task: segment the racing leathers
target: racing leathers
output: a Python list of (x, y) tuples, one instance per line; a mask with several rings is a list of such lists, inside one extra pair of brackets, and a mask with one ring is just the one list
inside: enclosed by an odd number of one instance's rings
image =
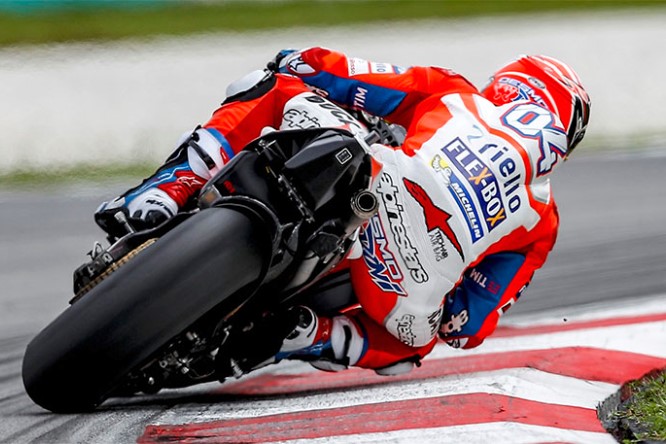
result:
[[(172, 197), (181, 208), (210, 176), (266, 127), (283, 128), (327, 126), (326, 119), (308, 114), (302, 103), (335, 104), (368, 112), (406, 128), (406, 137), (401, 148), (373, 145), (373, 155), (383, 166), (374, 190), (380, 200), (379, 210), (360, 235), (360, 255), (346, 261), (360, 307), (323, 322), (330, 330), (316, 336), (331, 348), (334, 362), (379, 370), (400, 362), (417, 362), (432, 350), (438, 335), (453, 347), (470, 348), (478, 346), (496, 327), (499, 318), (520, 296), (554, 245), (559, 220), (548, 177), (566, 151), (566, 135), (555, 115), (536, 104), (518, 101), (499, 107), (483, 97), (474, 86), (457, 73), (438, 67), (403, 67), (366, 61), (323, 48), (311, 48), (296, 52), (283, 52), (275, 64), (276, 74), (257, 71), (231, 87), (229, 96), (208, 122), (180, 146), (169, 163), (141, 187), (126, 194), (136, 196), (156, 188)], [(338, 115), (338, 119), (357, 132), (354, 120)]]

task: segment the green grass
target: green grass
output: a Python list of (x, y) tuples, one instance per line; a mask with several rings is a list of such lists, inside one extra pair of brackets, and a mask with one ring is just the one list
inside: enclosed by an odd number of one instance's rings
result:
[(524, 13), (632, 8), (666, 5), (666, 0), (455, 0), (438, 1), (414, 0), (373, 1), (369, 0), (349, 1), (325, 1), (294, 0), (267, 3), (262, 1), (213, 3), (163, 2), (138, 2), (137, 6), (124, 8), (112, 7), (113, 2), (99, 8), (36, 9), (31, 12), (0, 12), (0, 46), (60, 42), (106, 40), (163, 35), (184, 35), (203, 32), (260, 30), (300, 26), (320, 26), (392, 21), (405, 19), (444, 18)]
[(0, 190), (7, 189), (24, 189), (50, 187), (79, 182), (92, 183), (125, 182), (129, 187), (137, 184), (144, 178), (152, 174), (159, 165), (146, 163), (128, 164), (123, 163), (99, 166), (86, 164), (77, 165), (54, 169), (28, 169), (12, 171), (0, 174)]
[(635, 381), (630, 384), (632, 395), (629, 402), (619, 414), (620, 417), (638, 423), (640, 429), (646, 431), (641, 433), (637, 433), (636, 440), (623, 440), (625, 444), (649, 440), (666, 442), (666, 370), (655, 375), (651, 375), (641, 380)]

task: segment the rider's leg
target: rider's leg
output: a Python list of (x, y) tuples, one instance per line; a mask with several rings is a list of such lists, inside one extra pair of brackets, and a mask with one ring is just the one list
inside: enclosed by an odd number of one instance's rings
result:
[(220, 352), (221, 360), (218, 362), (222, 376), (241, 375), (261, 367), (287, 359), (308, 361), (316, 368), (328, 371), (338, 371), (352, 366), (373, 369), (380, 374), (395, 374), (407, 372), (431, 351), (436, 342), (436, 337), (424, 347), (411, 347), (401, 342), (390, 334), (384, 327), (371, 319), (359, 308), (332, 317), (317, 315), (308, 307), (296, 306), (281, 314), (269, 319), (256, 320), (246, 328), (236, 334), (232, 342), (225, 344)]
[(140, 185), (131, 189), (112, 201), (103, 203), (95, 214), (95, 220), (109, 234), (119, 238), (125, 230), (115, 219), (114, 214), (122, 210), (136, 228), (155, 226), (189, 205), (201, 188), (213, 175), (250, 141), (259, 136), (264, 127), (279, 127), (285, 103), (292, 97), (309, 90), (300, 80), (290, 76), (276, 75), (262, 71), (256, 71), (230, 85), (227, 89), (227, 98), (206, 124), (183, 137), (174, 152), (160, 168)]
[[(289, 358), (316, 360), (312, 364), (321, 369), (335, 370), (352, 366), (374, 369), (383, 374), (393, 374), (408, 371), (430, 352), (437, 341), (436, 337), (423, 339), (420, 346), (408, 345), (386, 329), (383, 323), (395, 310), (398, 295), (383, 291), (373, 282), (367, 280), (368, 270), (364, 260), (356, 256), (343, 262), (335, 271), (340, 271), (344, 268), (351, 280), (350, 288), (359, 304), (358, 308), (333, 317), (326, 323), (320, 314), (316, 325), (329, 325), (329, 334), (318, 334), (317, 339), (295, 352), (289, 347)], [(405, 326), (406, 333), (411, 333), (410, 329)], [(318, 355), (323, 359), (317, 361)], [(290, 342), (287, 338), (285, 345)]]

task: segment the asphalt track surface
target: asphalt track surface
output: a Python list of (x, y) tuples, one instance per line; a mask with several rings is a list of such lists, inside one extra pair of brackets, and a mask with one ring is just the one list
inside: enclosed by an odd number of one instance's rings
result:
[[(179, 417), (179, 411), (206, 411), (212, 404), (228, 403), (230, 410), (237, 402), (247, 406), (247, 401), (212, 393), (216, 384), (133, 399), (113, 400), (103, 405), (97, 413), (84, 415), (56, 415), (48, 413), (32, 403), (23, 390), (20, 374), (21, 358), (28, 340), (65, 307), (71, 292), (71, 271), (82, 262), (93, 241), (101, 238), (90, 217), (99, 201), (120, 191), (124, 186), (117, 184), (104, 186), (82, 184), (62, 188), (0, 193), (0, 442), (135, 442), (147, 425), (166, 417)], [(546, 311), (555, 311), (564, 318), (575, 315), (583, 304), (622, 300), (628, 306), (639, 303), (641, 297), (663, 293), (666, 288), (666, 194), (666, 150), (654, 150), (630, 155), (617, 154), (606, 156), (582, 154), (558, 169), (553, 180), (562, 221), (558, 242), (545, 267), (538, 272), (530, 288), (507, 316), (528, 315)], [(345, 391), (326, 395), (345, 397)], [(295, 395), (286, 395), (292, 402)]]

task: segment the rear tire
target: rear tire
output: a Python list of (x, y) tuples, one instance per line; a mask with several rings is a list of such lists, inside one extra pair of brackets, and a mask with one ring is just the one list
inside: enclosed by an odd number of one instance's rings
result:
[(95, 287), (83, 298), (68, 308), (30, 342), (25, 353), (22, 370), (24, 386), (33, 401), (48, 410), (61, 413), (88, 411), (100, 404), (128, 373), (140, 366), (171, 339), (182, 332), (214, 307), (231, 297), (240, 290), (259, 281), (270, 256), (271, 241), (268, 231), (259, 219), (229, 208), (210, 208), (195, 215), (171, 231)]

